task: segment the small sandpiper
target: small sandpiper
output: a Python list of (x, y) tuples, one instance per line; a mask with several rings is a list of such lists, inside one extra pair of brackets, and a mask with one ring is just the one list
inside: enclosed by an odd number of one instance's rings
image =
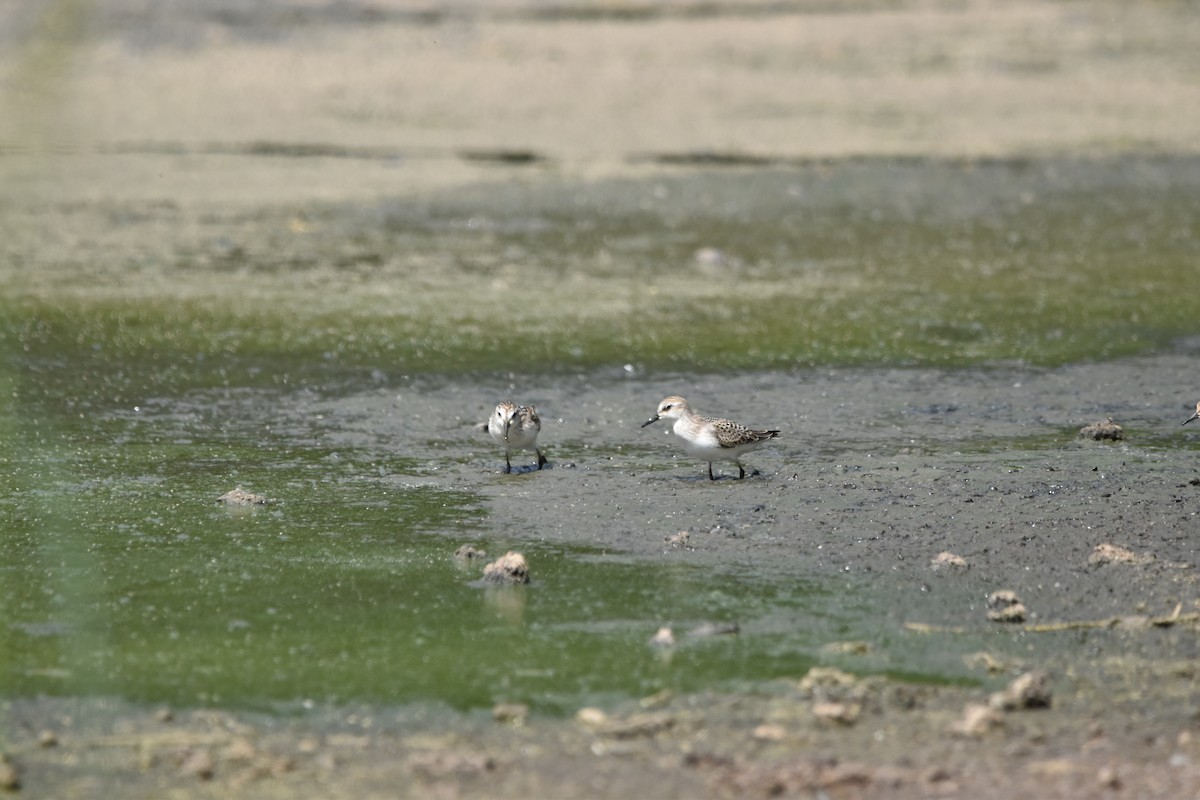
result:
[(512, 473), (511, 456), (514, 451), (523, 450), (533, 450), (537, 456), (537, 467), (539, 471), (548, 461), (537, 446), (537, 438), (541, 428), (540, 419), (534, 406), (518, 406), (510, 401), (502, 401), (496, 407), (488, 422), (481, 424), (480, 428), (488, 432), (495, 441), (505, 448), (506, 466), (505, 473)]
[(640, 427), (645, 427), (661, 419), (674, 420), (673, 433), (684, 440), (684, 446), (689, 455), (708, 462), (708, 473), (710, 480), (715, 480), (711, 462), (718, 460), (734, 461), (739, 469), (739, 479), (745, 478), (745, 470), (739, 459), (742, 454), (759, 448), (780, 434), (780, 430), (755, 430), (727, 419), (703, 417), (695, 414), (685, 399), (679, 396), (670, 396), (661, 401), (655, 415)]
[(1198, 402), (1196, 406), (1196, 412), (1182, 423), (1180, 424), (1185, 425), (1192, 421), (1200, 418), (1200, 402)]

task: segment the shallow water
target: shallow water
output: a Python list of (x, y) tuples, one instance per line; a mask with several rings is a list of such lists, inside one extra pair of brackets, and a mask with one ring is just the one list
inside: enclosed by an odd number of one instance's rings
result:
[[(632, 458), (617, 436), (578, 450), (583, 467), (559, 460), (573, 451), (565, 443), (554, 451), (556, 465), (543, 473), (499, 474), (490, 443), (454, 429), (414, 431), (392, 417), (393, 397), (374, 388), (360, 398), (233, 388), (152, 399), (132, 408), (27, 421), (8, 415), (7, 553), (2, 590), (7, 626), (4, 671), (7, 694), (96, 694), (175, 704), (281, 708), (315, 702), (439, 700), (463, 708), (518, 701), (549, 712), (670, 689), (746, 686), (777, 677), (798, 676), (823, 657), (821, 647), (843, 639), (870, 639), (884, 654), (856, 666), (932, 679), (960, 679), (964, 670), (951, 659), (883, 645), (893, 634), (879, 621), (871, 594), (847, 602), (844, 587), (816, 574), (781, 573), (747, 562), (663, 557), (648, 561), (612, 547), (580, 545), (528, 530), (514, 530), (503, 508), (489, 508), (488, 494), (532, 492), (553, 477), (563, 486), (607, 450)], [(496, 555), (511, 547), (521, 549), (533, 567), (534, 583), (518, 587), (481, 587), (479, 566), (451, 558), (459, 543), (472, 543)], [(276, 499), (269, 507), (220, 507), (215, 497), (242, 482)], [(653, 649), (648, 639), (661, 625), (673, 626), (680, 644), (668, 650)], [(705, 625), (738, 625), (737, 634), (692, 634)], [(448, 399), (476, 389), (454, 386), (432, 391)], [(659, 448), (644, 447), (637, 461), (652, 461)], [(412, 409), (418, 418), (432, 410), (428, 404)]]

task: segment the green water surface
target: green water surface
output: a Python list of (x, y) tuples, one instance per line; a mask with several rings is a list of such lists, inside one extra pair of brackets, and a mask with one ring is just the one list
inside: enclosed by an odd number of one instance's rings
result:
[[(315, 445), (301, 429), (269, 433), (274, 391), (235, 392), (239, 414), (216, 424), (201, 409), (227, 406), (228, 392), (200, 395), (193, 411), (167, 401), (119, 414), (40, 414), (37, 421), (5, 414), (3, 515), (6, 558), (0, 573), (0, 601), (5, 621), (0, 666), (4, 694), (103, 695), (156, 703), (284, 709), (306, 703), (442, 701), (463, 709), (517, 700), (549, 712), (569, 712), (584, 703), (648, 694), (666, 688), (692, 690), (802, 674), (834, 631), (850, 632), (867, 611), (852, 604), (835, 614), (823, 589), (809, 581), (765, 578), (734, 566), (719, 571), (682, 564), (649, 564), (579, 548), (526, 543), (520, 548), (538, 567), (535, 584), (509, 587), (481, 586), (478, 567), (450, 557), (455, 542), (467, 540), (488, 548), (497, 538), (479, 498), (468, 492), (403, 483), (420, 472), (404, 458)], [(252, 471), (285, 498), (265, 507), (230, 508), (214, 501), (240, 475)], [(667, 654), (646, 644), (663, 621), (677, 624), (681, 645)], [(686, 638), (690, 626), (739, 623), (743, 634)]]

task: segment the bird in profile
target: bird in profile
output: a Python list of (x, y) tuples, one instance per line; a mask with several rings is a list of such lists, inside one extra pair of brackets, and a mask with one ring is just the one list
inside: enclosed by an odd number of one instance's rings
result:
[(708, 473), (710, 480), (715, 480), (712, 467), (712, 461), (733, 461), (739, 468), (739, 479), (745, 478), (745, 469), (740, 459), (743, 454), (759, 448), (780, 435), (780, 430), (757, 430), (727, 419), (700, 416), (692, 410), (687, 400), (674, 394), (661, 401), (654, 416), (640, 426), (645, 427), (661, 419), (674, 420), (673, 432), (683, 440), (685, 449), (689, 455), (708, 462)]
[(512, 473), (511, 457), (515, 451), (531, 450), (536, 453), (538, 471), (548, 462), (537, 445), (537, 438), (541, 428), (540, 419), (534, 406), (519, 406), (510, 401), (503, 401), (498, 404), (488, 421), (479, 427), (488, 432), (496, 442), (504, 447), (506, 463), (505, 473)]

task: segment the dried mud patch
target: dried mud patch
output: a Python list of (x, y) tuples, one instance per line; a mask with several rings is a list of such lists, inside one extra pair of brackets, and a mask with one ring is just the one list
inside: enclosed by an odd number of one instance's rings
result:
[[(44, 699), (10, 702), (5, 709), (9, 723), (8, 762), (24, 795), (154, 797), (166, 791), (179, 798), (312, 796), (339, 797), (806, 797), (822, 792), (831, 797), (1013, 796), (1076, 797), (1122, 788), (1143, 797), (1182, 798), (1200, 781), (1200, 748), (1193, 715), (1181, 706), (1172, 713), (1158, 709), (1148, 725), (1145, 701), (1159, 681), (1195, 682), (1195, 666), (1105, 662), (1085, 676), (1055, 664), (1037, 680), (1056, 689), (1054, 703), (992, 704), (990, 723), (966, 730), (961, 724), (964, 714), (989, 702), (986, 688), (934, 686), (846, 675), (776, 682), (755, 693), (657, 696), (569, 719), (469, 714), (429, 708), (319, 708), (284, 716), (221, 711), (146, 709), (113, 701)], [(849, 702), (859, 710), (852, 717), (830, 718), (823, 707)]]

